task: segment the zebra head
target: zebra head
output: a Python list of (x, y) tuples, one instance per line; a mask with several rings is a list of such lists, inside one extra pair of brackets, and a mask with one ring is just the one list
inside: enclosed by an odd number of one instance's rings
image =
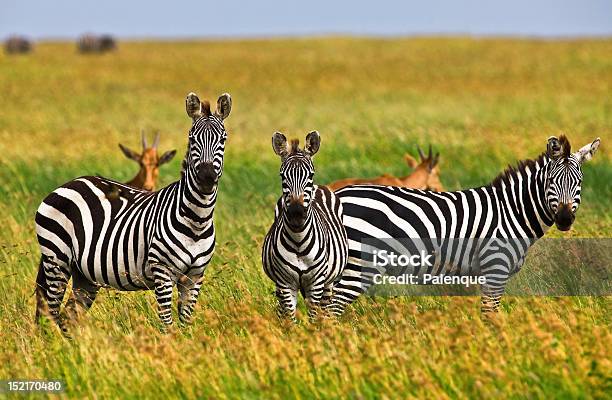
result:
[(291, 229), (298, 230), (303, 226), (306, 220), (311, 201), (314, 195), (314, 186), (313, 179), (315, 171), (312, 159), (320, 147), (320, 134), (316, 131), (312, 131), (306, 137), (306, 144), (303, 150), (299, 148), (299, 140), (293, 139), (289, 145), (286, 138), (281, 132), (276, 132), (272, 138), (272, 145), (275, 153), (281, 157), (281, 162), (280, 173), (282, 188), (282, 204), (287, 221)]
[(599, 137), (591, 143), (586, 145), (576, 152), (572, 154), (570, 144), (566, 136), (562, 135), (558, 138), (554, 136), (549, 138), (546, 153), (549, 159), (546, 183), (546, 201), (558, 229), (562, 231), (568, 231), (575, 219), (576, 212), (580, 204), (581, 186), (583, 177), (581, 166), (584, 162), (590, 160), (600, 144)]
[(186, 110), (188, 115), (193, 121), (189, 134), (188, 148), (186, 158), (183, 164), (183, 169), (188, 172), (189, 176), (195, 177), (195, 183), (204, 194), (211, 194), (215, 192), (223, 170), (224, 149), (227, 136), (223, 121), (230, 114), (232, 103), (230, 95), (226, 93), (218, 98), (216, 111), (212, 113), (210, 109), (210, 105), (207, 101), (201, 102), (194, 92), (187, 94), (186, 103)]

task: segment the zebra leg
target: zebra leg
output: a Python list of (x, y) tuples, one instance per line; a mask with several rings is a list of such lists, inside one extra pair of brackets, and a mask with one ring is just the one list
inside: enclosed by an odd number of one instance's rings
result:
[(481, 312), (484, 316), (488, 313), (496, 313), (499, 311), (499, 307), (501, 298), (501, 295), (495, 296), (497, 295), (491, 295), (483, 293), (481, 296)]
[(154, 279), (154, 289), (158, 307), (158, 314), (162, 323), (167, 326), (172, 325), (173, 321), (172, 314), (172, 305), (173, 283), (173, 275), (170, 269), (164, 265), (160, 264), (154, 264), (151, 269)]
[(81, 315), (83, 313), (89, 310), (95, 299), (99, 290), (99, 286), (91, 282), (75, 267), (73, 270), (72, 284), (73, 288), (71, 297), (66, 304), (66, 313), (70, 322), (77, 322)]
[(341, 276), (340, 280), (336, 282), (333, 288), (333, 294), (330, 305), (326, 309), (334, 316), (339, 316), (343, 314), (347, 306), (354, 302), (359, 296), (367, 291), (374, 283), (374, 276), (382, 272), (373, 267), (367, 265), (369, 263), (349, 255), (348, 262)]
[(36, 318), (38, 322), (45, 313), (54, 321), (65, 334), (66, 328), (63, 323), (60, 316), (60, 309), (71, 273), (68, 267), (65, 263), (60, 263), (55, 257), (47, 256), (42, 256), (40, 261), (39, 270), (37, 278), (37, 286), (36, 291), (37, 301)]
[(280, 319), (289, 318), (293, 322), (297, 322), (296, 316), (297, 298), (297, 290), (292, 288), (277, 286), (276, 291), (276, 295), (278, 299), (279, 305), (278, 303), (277, 314)]
[(333, 282), (326, 285), (324, 286), (320, 306), (324, 309), (328, 308), (331, 304), (332, 299), (333, 295), (334, 286)]
[(180, 322), (187, 324), (191, 324), (193, 310), (196, 304), (203, 280), (203, 275), (199, 277), (192, 277), (184, 275), (178, 280), (177, 286), (179, 294), (178, 305), (178, 313)]
[(311, 321), (316, 319), (320, 309), (321, 305), (321, 300), (323, 296), (324, 290), (324, 281), (316, 282), (305, 292), (305, 298), (308, 308), (308, 316)]
[(483, 274), (487, 279), (487, 283), (481, 285), (481, 314), (484, 316), (491, 313), (497, 313), (499, 310), (500, 300), (505, 290), (505, 286), (509, 276), (497, 275), (491, 275)]

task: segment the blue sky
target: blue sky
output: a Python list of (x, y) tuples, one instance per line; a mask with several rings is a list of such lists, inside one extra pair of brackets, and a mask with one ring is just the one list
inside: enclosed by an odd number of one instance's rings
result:
[(278, 0), (228, 1), (184, 0), (167, 1), (115, 0), (0, 0), (0, 38), (13, 33), (24, 34), (33, 38), (73, 38), (84, 32), (109, 33), (125, 38), (235, 37), (344, 34), (361, 35), (430, 35), (441, 34), (545, 36), (612, 36), (612, 1), (598, 0), (569, 1), (565, 0), (424, 0), (420, 1), (358, 0), (349, 1), (317, 0), (304, 1)]

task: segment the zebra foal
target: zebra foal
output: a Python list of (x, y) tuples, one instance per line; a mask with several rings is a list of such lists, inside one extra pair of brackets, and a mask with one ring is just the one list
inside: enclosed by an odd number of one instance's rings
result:
[[(41, 258), (36, 284), (36, 319), (47, 313), (65, 331), (65, 327), (60, 316), (60, 308), (68, 282), (72, 277), (73, 297), (67, 303), (66, 310), (71, 316), (82, 310), (89, 309), (100, 287), (104, 286), (122, 290), (155, 290), (159, 318), (166, 326), (173, 323), (171, 305), (173, 286), (177, 285), (179, 294), (178, 309), (180, 320), (189, 324), (201, 286), (204, 272), (213, 255), (215, 240), (213, 217), (217, 196), (218, 183), (223, 171), (223, 159), (227, 134), (223, 122), (230, 112), (232, 103), (229, 94), (224, 94), (218, 98), (216, 112), (211, 112), (209, 102), (202, 102), (193, 92), (186, 97), (186, 112), (193, 122), (188, 135), (188, 147), (181, 179), (156, 192), (142, 191), (102, 177), (84, 176), (68, 182), (50, 193), (40, 205), (35, 216), (37, 238), (40, 246)], [(110, 191), (119, 192), (119, 196), (108, 196)]]
[(265, 273), (276, 285), (276, 295), (279, 301), (278, 310), (279, 317), (287, 317), (295, 321), (298, 290), (307, 302), (309, 317), (314, 318), (321, 306), (327, 306), (331, 299), (333, 283), (343, 270), (348, 256), (348, 249), (345, 229), (342, 224), (342, 206), (334, 193), (324, 186), (315, 186), (313, 180), (315, 171), (312, 159), (320, 147), (320, 134), (315, 131), (307, 135), (305, 149), (299, 149), (299, 140), (293, 140), (289, 145), (285, 136), (277, 131), (272, 138), (273, 149), (281, 158), (280, 172), (282, 192), (275, 209), (275, 219), (265, 238), (262, 250), (262, 262)]

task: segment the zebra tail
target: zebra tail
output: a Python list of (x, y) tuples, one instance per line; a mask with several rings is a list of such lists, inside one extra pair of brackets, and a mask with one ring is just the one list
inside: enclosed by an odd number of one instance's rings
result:
[(300, 279), (300, 286), (299, 290), (301, 294), (303, 299), (306, 299), (305, 289), (304, 288), (301, 281), (301, 277)]
[(35, 319), (38, 324), (42, 316), (47, 314), (47, 304), (45, 298), (45, 293), (48, 288), (43, 266), (43, 259), (41, 255), (38, 273), (37, 275), (35, 292), (36, 296), (36, 310)]

